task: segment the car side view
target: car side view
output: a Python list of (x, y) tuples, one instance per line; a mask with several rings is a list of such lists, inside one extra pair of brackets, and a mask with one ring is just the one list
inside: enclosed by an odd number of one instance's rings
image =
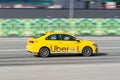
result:
[(35, 55), (41, 56), (43, 57), (47, 57), (51, 54), (58, 53), (69, 53), (67, 54), (73, 53), (82, 54), (84, 56), (90, 56), (97, 53), (98, 52), (98, 48), (96, 43), (92, 41), (87, 40), (83, 40), (74, 36), (74, 35), (69, 34), (65, 33), (53, 32), (46, 32), (48, 33), (38, 35), (38, 36), (33, 37), (28, 39), (26, 48), (28, 52), (30, 52), (34, 54)]

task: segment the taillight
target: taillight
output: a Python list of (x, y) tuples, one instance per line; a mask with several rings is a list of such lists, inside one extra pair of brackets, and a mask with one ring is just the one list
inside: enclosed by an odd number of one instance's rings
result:
[(29, 43), (34, 43), (34, 41), (29, 41)]

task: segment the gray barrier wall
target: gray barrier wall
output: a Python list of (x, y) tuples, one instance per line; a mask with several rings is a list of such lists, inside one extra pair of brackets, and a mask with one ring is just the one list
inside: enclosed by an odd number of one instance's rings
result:
[[(46, 9), (48, 10), (44, 9), (0, 9), (0, 18), (69, 18), (69, 10), (61, 9), (55, 9), (57, 10), (53, 9), (48, 9), (50, 10)], [(118, 9), (114, 10), (74, 10), (74, 18), (120, 18), (120, 10), (116, 10)]]

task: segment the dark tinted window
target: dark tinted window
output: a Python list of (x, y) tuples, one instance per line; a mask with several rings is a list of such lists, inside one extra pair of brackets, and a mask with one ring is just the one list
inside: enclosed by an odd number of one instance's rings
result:
[(72, 36), (64, 34), (62, 36), (62, 40), (68, 40), (72, 41), (76, 40), (76, 38)]
[(49, 36), (45, 39), (48, 40), (61, 40), (60, 37), (60, 35), (58, 34), (54, 34)]

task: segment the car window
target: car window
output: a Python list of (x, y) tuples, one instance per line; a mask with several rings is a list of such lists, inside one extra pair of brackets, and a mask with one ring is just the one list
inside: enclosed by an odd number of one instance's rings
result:
[(48, 40), (61, 40), (60, 37), (60, 35), (58, 34), (54, 34), (49, 36), (45, 39)]
[(76, 38), (72, 36), (64, 34), (62, 36), (62, 40), (67, 40), (72, 41), (76, 40)]

